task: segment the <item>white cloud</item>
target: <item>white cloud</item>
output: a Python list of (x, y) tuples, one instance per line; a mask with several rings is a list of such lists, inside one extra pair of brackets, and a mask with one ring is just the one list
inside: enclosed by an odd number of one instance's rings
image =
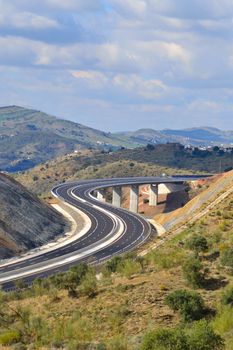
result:
[(57, 21), (53, 19), (51, 19), (47, 17), (37, 15), (29, 12), (25, 12), (13, 13), (10, 10), (8, 13), (4, 12), (6, 13), (1, 12), (0, 15), (0, 25), (3, 26), (11, 26), (17, 28), (29, 28), (40, 29), (51, 28), (55, 28), (59, 27), (59, 25)]
[(138, 16), (136, 17), (141, 17), (145, 15), (147, 10), (147, 4), (146, 0), (110, 0), (110, 2), (114, 9), (118, 12), (118, 11), (122, 13), (127, 17)]
[(100, 72), (94, 71), (71, 71), (71, 75), (75, 78), (83, 81), (87, 83), (93, 88), (102, 88), (106, 85), (109, 80), (107, 77), (107, 76)]
[(161, 81), (159, 80), (151, 79), (145, 80), (147, 79), (143, 79), (139, 76), (135, 75), (116, 75), (113, 79), (113, 83), (116, 87), (145, 98), (146, 99), (152, 99), (160, 97), (167, 89), (166, 85)]

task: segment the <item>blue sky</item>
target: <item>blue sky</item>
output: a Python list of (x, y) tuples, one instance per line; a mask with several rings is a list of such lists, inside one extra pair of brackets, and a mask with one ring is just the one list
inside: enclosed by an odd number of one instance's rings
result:
[(97, 128), (110, 131), (133, 130), (140, 128), (181, 128), (197, 126), (211, 126), (233, 130), (233, 0), (227, 0), (138, 0), (0, 0), (0, 106), (15, 104), (36, 108), (58, 116)]

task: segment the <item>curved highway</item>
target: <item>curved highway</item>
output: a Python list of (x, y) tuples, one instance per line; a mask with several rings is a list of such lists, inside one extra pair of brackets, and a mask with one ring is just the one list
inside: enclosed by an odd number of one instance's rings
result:
[(4, 289), (11, 289), (14, 285), (14, 281), (18, 279), (22, 279), (29, 284), (36, 278), (42, 278), (53, 274), (59, 272), (68, 270), (72, 266), (81, 261), (92, 263), (99, 263), (110, 258), (114, 255), (123, 253), (129, 251), (142, 244), (148, 239), (151, 234), (151, 226), (146, 219), (139, 215), (124, 209), (114, 207), (109, 204), (98, 201), (92, 194), (94, 190), (116, 186), (127, 186), (135, 184), (139, 185), (168, 183), (177, 184), (198, 179), (205, 176), (178, 176), (176, 177), (144, 177), (89, 180), (62, 184), (53, 188), (52, 192), (54, 196), (59, 198), (63, 201), (80, 210), (89, 217), (91, 225), (87, 232), (81, 237), (60, 247), (56, 247), (51, 250), (38, 253), (23, 258), (19, 258), (0, 265), (0, 283)]

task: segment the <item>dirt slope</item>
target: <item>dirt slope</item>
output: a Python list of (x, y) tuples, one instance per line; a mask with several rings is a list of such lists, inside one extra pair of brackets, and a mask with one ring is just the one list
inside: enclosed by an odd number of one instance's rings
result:
[(27, 250), (44, 244), (48, 241), (53, 239), (57, 236), (62, 234), (68, 227), (68, 224), (60, 214), (50, 207), (45, 204), (27, 190), (20, 184), (5, 174), (0, 174), (0, 259), (6, 258)]
[(156, 215), (154, 219), (159, 223), (163, 225), (166, 230), (168, 230), (175, 226), (184, 222), (188, 222), (189, 219), (201, 208), (205, 205), (210, 204), (215, 200), (225, 191), (226, 191), (233, 186), (233, 170), (228, 172), (220, 175), (217, 175), (212, 178), (208, 180), (203, 180), (196, 182), (194, 186), (198, 187), (203, 185), (207, 188), (195, 197), (182, 208), (180, 208), (170, 213), (164, 214)]

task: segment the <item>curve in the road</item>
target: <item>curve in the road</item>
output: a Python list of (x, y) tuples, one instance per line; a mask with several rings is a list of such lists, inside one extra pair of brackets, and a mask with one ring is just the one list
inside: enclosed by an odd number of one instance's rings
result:
[(32, 255), (23, 259), (19, 259), (0, 265), (0, 282), (6, 290), (11, 288), (15, 280), (23, 278), (28, 285), (36, 278), (43, 278), (55, 273), (68, 270), (72, 266), (81, 261), (92, 263), (101, 262), (117, 254), (121, 254), (137, 247), (145, 242), (149, 237), (151, 233), (151, 227), (147, 220), (141, 216), (121, 208), (116, 208), (106, 203), (100, 202), (91, 195), (94, 190), (116, 186), (127, 186), (135, 184), (140, 185), (166, 183), (175, 183), (175, 184), (198, 179), (205, 176), (181, 176), (176, 177), (151, 177), (106, 179), (96, 180), (90, 180), (68, 183), (57, 186), (52, 190), (53, 195), (77, 208), (87, 215), (91, 222), (91, 227), (85, 234), (74, 242), (65, 245), (40, 254)]

